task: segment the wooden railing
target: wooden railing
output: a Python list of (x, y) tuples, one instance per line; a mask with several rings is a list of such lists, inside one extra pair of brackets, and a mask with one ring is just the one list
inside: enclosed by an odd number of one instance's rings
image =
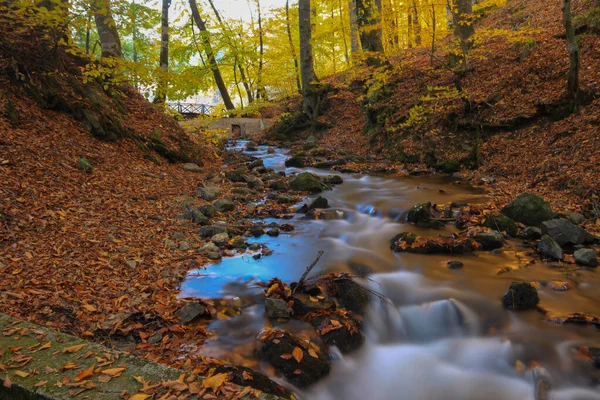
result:
[(168, 103), (169, 110), (175, 111), (185, 116), (189, 116), (206, 115), (210, 114), (213, 110), (214, 106), (204, 104), (190, 103), (176, 103)]

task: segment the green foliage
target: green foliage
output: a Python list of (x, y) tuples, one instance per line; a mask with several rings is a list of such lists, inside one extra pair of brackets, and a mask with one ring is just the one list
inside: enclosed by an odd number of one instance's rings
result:
[(597, 33), (600, 33), (600, 7), (595, 7), (590, 10), (586, 13), (582, 15), (578, 15), (574, 17), (573, 22), (575, 29), (579, 27), (586, 26), (589, 31)]
[(275, 127), (275, 132), (277, 137), (281, 139), (289, 139), (298, 131), (305, 128), (309, 127), (310, 123), (309, 119), (306, 114), (301, 111), (298, 111), (289, 113), (291, 112), (281, 114), (276, 122)]
[(88, 158), (82, 157), (80, 157), (77, 162), (77, 166), (81, 171), (86, 172), (92, 172), (94, 168), (87, 159)]

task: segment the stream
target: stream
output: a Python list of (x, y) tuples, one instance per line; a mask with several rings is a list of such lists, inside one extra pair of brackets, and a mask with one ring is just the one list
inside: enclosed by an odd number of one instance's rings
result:
[[(592, 326), (551, 324), (540, 311), (514, 312), (503, 310), (500, 299), (512, 281), (539, 281), (540, 305), (552, 315), (565, 315), (573, 313), (597, 313), (600, 296), (600, 280), (594, 270), (576, 270), (567, 276), (564, 268), (552, 268), (530, 254), (534, 251), (519, 241), (509, 241), (501, 251), (479, 252), (474, 256), (423, 255), (391, 252), (388, 241), (402, 230), (431, 235), (456, 232), (454, 225), (448, 225), (443, 232), (421, 229), (399, 222), (403, 212), (418, 203), (484, 203), (487, 198), (482, 190), (453, 182), (444, 176), (395, 177), (340, 174), (345, 182), (320, 195), (328, 199), (331, 208), (344, 214), (344, 219), (321, 221), (302, 220), (303, 214), (296, 214), (292, 220), (267, 220), (263, 222), (292, 223), (297, 229), (274, 238), (265, 235), (248, 241), (266, 244), (274, 253), (256, 260), (247, 254), (226, 259), (190, 273), (182, 286), (182, 296), (209, 299), (233, 299), (243, 305), (239, 316), (211, 322), (208, 329), (216, 333), (202, 348), (202, 355), (259, 369), (273, 378), (273, 373), (254, 358), (255, 336), (265, 325), (263, 289), (255, 283), (277, 277), (286, 282), (296, 282), (321, 249), (325, 253), (312, 273), (347, 272), (363, 278), (362, 283), (387, 298), (390, 302), (374, 301), (365, 318), (366, 343), (359, 351), (343, 356), (334, 350), (332, 372), (327, 378), (306, 390), (296, 392), (304, 399), (477, 399), (600, 399), (600, 390), (573, 358), (576, 346), (600, 346), (598, 330)], [(320, 175), (331, 175), (328, 170), (286, 168), (284, 162), (290, 152), (278, 148), (270, 155), (262, 145), (257, 151), (246, 153), (264, 160), (265, 167), (290, 174), (304, 170)], [(310, 325), (293, 321), (273, 324), (289, 331), (310, 333)], [(577, 286), (569, 290), (554, 290), (548, 282), (574, 280)], [(537, 393), (536, 384), (542, 379), (551, 385), (550, 393)], [(447, 260), (463, 261), (462, 269), (448, 269)], [(233, 149), (244, 152), (246, 142), (238, 142)], [(519, 371), (521, 362), (528, 371)]]

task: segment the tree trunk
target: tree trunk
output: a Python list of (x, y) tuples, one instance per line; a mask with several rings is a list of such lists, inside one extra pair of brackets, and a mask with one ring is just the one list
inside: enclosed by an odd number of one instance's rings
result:
[(358, 20), (357, 11), (356, 0), (349, 0), (350, 27), (351, 45), (351, 52), (353, 56), (359, 53), (361, 48), (359, 35)]
[(435, 51), (436, 29), (436, 21), (435, 6), (433, 2), (432, 2), (431, 6), (432, 20), (432, 28), (431, 47), (430, 64), (433, 68), (434, 55)]
[(286, 9), (285, 7), (286, 15), (286, 24), (288, 40), (290, 45), (292, 55), (294, 63), (294, 68), (296, 79), (296, 83), (299, 94), (302, 90), (300, 79), (300, 75), (298, 59), (293, 41), (291, 29), (291, 24), (289, 10), (289, 0), (286, 0)]
[(383, 53), (382, 31), (381, 22), (381, 0), (356, 0), (358, 21), (362, 50), (372, 55), (367, 56), (367, 64), (376, 65), (380, 64), (378, 58), (374, 53)]
[(215, 82), (223, 99), (224, 104), (227, 110), (234, 110), (235, 107), (231, 100), (227, 87), (224, 82), (210, 42), (210, 34), (203, 19), (201, 17), (195, 0), (189, 0), (190, 7), (192, 12), (192, 16), (196, 24), (200, 31), (201, 38), (208, 61), (214, 76)]
[(300, 63), (302, 86), (304, 102), (303, 109), (305, 113), (314, 124), (319, 114), (319, 96), (316, 89), (316, 75), (314, 69), (314, 65), (312, 45), (311, 5), (311, 0), (299, 0), (299, 22), (300, 44)]
[(266, 98), (266, 91), (262, 81), (262, 77), (264, 61), (264, 43), (262, 23), (262, 17), (261, 13), (260, 0), (256, 0), (258, 13), (259, 39), (259, 63), (257, 81), (257, 91), (256, 98)]
[(154, 100), (154, 104), (163, 104), (166, 100), (166, 94), (168, 83), (168, 77), (167, 79), (169, 59), (168, 55), (169, 41), (169, 8), (171, 1), (169, 0), (162, 0), (162, 9), (161, 32), (161, 42), (159, 63), (161, 71), (159, 76), (156, 96)]
[(346, 62), (349, 67), (350, 65), (350, 60), (347, 41), (347, 37), (343, 10), (342, 0), (339, 0), (338, 6), (340, 15), (340, 21), (342, 33), (343, 42), (344, 46), (344, 53)]
[(94, 16), (100, 40), (102, 55), (102, 57), (115, 57), (122, 58), (122, 52), (120, 40), (115, 22), (112, 16), (110, 0), (98, 0), (95, 5), (94, 10)]
[(579, 76), (580, 62), (578, 46), (572, 24), (571, 9), (571, 0), (563, 0), (562, 14), (566, 35), (568, 47), (568, 51), (570, 62), (570, 67), (568, 75), (567, 91), (572, 104), (572, 110), (577, 111), (579, 104)]
[(472, 4), (471, 0), (456, 0), (455, 7), (451, 7), (453, 18), (455, 35), (459, 37), (463, 54), (463, 64), (466, 70), (467, 66), (467, 57), (472, 45), (472, 41), (471, 39), (475, 32), (473, 25), (469, 18), (472, 13)]
[(418, 9), (416, 0), (412, 0), (413, 14), (413, 25), (415, 40), (415, 47), (416, 47), (420, 46), (421, 42), (421, 25), (419, 17), (419, 11)]

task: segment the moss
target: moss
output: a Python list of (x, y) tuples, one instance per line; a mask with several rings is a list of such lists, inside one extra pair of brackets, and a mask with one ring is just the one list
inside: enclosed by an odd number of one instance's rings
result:
[(449, 159), (451, 160), (447, 160), (440, 162), (438, 162), (435, 167), (436, 169), (440, 171), (449, 173), (456, 172), (460, 170), (461, 165), (460, 161), (453, 159)]

